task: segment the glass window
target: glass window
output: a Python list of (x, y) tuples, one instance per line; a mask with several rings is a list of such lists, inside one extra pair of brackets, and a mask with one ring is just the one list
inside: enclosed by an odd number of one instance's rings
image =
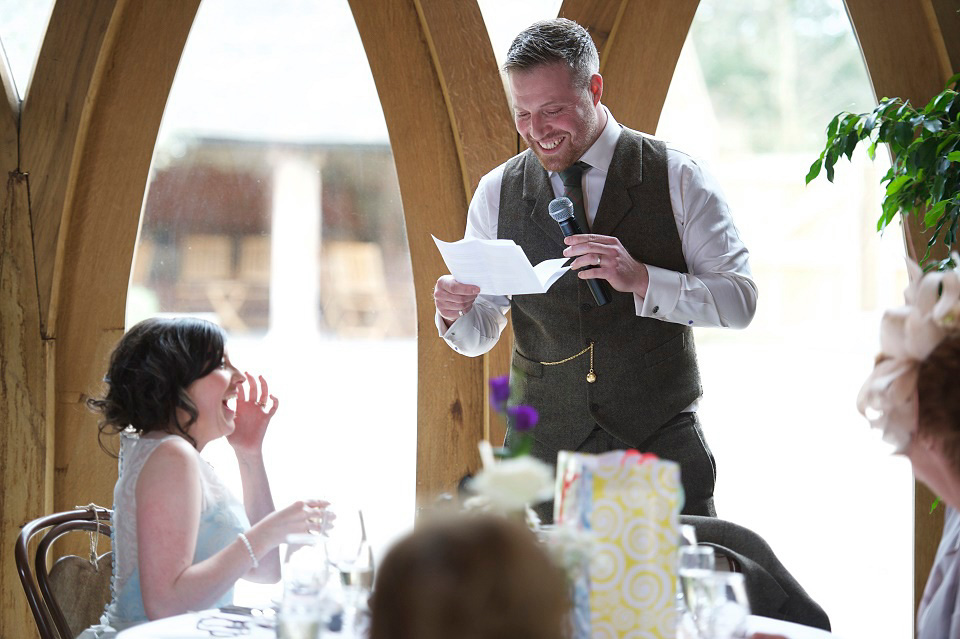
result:
[[(324, 497), (343, 508), (363, 507), (370, 540), (378, 553), (414, 523), (417, 376), (416, 321), (411, 267), (397, 178), (382, 111), (363, 48), (347, 2), (203, 0), (191, 31), (168, 101), (152, 165), (128, 298), (127, 325), (155, 314), (185, 314), (211, 318), (228, 330), (232, 360), (242, 369), (264, 376), (281, 403), (264, 446), (276, 506), (306, 497)], [(220, 440), (203, 452), (239, 494), (239, 477), (228, 444)], [(261, 594), (256, 587), (240, 582), (237, 598)]]
[(890, 165), (883, 151), (872, 163), (862, 150), (838, 164), (835, 185), (821, 177), (805, 188), (804, 177), (823, 145), (827, 123), (838, 111), (864, 112), (875, 106), (865, 67), (841, 0), (702, 0), (680, 58), (657, 134), (704, 161), (715, 172), (730, 202), (739, 231), (748, 247), (759, 292), (757, 315), (747, 330), (698, 330), (696, 337), (705, 393), (700, 408), (704, 428), (717, 460), (717, 508), (720, 516), (752, 528), (762, 535), (806, 590), (826, 611), (838, 636), (908, 636), (912, 631), (912, 480), (908, 462), (889, 453), (856, 410), (854, 401), (879, 349), (879, 320), (884, 308), (901, 304), (906, 281), (900, 225), (889, 228), (882, 237), (875, 232), (883, 190), (879, 181)]
[(478, 0), (478, 5), (481, 10), (498, 66), (502, 66), (510, 45), (515, 37), (524, 29), (539, 20), (552, 19), (558, 15), (562, 0), (531, 0), (520, 3), (510, 0)]
[(55, 0), (0, 0), (0, 45), (7, 58), (18, 95), (22, 101), (24, 97), (31, 77), (53, 6)]

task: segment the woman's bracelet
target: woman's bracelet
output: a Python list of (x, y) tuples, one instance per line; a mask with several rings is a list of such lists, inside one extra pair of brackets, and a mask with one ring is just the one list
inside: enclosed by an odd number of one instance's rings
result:
[(242, 542), (246, 548), (250, 556), (252, 563), (252, 569), (257, 569), (259, 565), (259, 562), (254, 552), (251, 543), (243, 532), (238, 533), (238, 537)]

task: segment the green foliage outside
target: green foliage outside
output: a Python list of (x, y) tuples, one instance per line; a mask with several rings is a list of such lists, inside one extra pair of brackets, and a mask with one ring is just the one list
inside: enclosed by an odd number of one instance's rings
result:
[(866, 81), (863, 59), (841, 0), (702, 0), (691, 28), (691, 35), (716, 113), (724, 133), (724, 146), (746, 152), (810, 152), (820, 145), (823, 123), (839, 110), (867, 110), (876, 103)]

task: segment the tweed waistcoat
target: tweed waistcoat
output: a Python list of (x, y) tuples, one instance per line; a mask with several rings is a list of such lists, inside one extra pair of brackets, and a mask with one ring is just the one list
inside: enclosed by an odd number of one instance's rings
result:
[[(686, 326), (636, 316), (634, 296), (611, 289), (611, 303), (597, 308), (585, 282), (572, 271), (561, 277), (546, 294), (512, 296), (511, 307), (515, 344), (511, 370), (511, 401), (532, 405), (541, 413), (534, 437), (556, 449), (575, 449), (597, 424), (630, 445), (637, 446), (702, 394), (692, 331)], [(665, 144), (624, 128), (619, 137), (591, 232), (617, 237), (635, 260), (674, 271), (687, 272), (669, 196)], [(529, 149), (506, 162), (501, 186), (498, 237), (515, 240), (533, 264), (563, 255), (563, 233), (548, 213), (548, 203), (554, 198), (548, 175)], [(585, 381), (590, 365), (589, 352), (560, 365), (543, 365), (575, 355), (593, 341), (595, 383)]]

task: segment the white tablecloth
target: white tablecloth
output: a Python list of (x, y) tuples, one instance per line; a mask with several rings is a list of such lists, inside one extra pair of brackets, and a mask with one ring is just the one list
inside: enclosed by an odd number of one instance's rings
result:
[[(235, 615), (226, 615), (215, 610), (176, 616), (139, 625), (119, 633), (117, 639), (209, 639), (211, 635), (196, 628), (202, 616), (216, 616), (234, 619), (245, 619)], [(748, 623), (749, 631), (783, 635), (789, 639), (836, 639), (835, 635), (818, 629), (778, 620), (755, 616), (750, 616)], [(249, 639), (275, 639), (275, 630), (250, 624), (250, 633), (240, 636)], [(345, 635), (327, 635), (323, 637), (343, 637), (347, 639)]]
[(823, 630), (798, 624), (763, 617), (751, 615), (748, 620), (748, 629), (750, 633), (761, 632), (771, 634), (777, 634), (782, 635), (790, 639), (837, 639), (837, 636)]

